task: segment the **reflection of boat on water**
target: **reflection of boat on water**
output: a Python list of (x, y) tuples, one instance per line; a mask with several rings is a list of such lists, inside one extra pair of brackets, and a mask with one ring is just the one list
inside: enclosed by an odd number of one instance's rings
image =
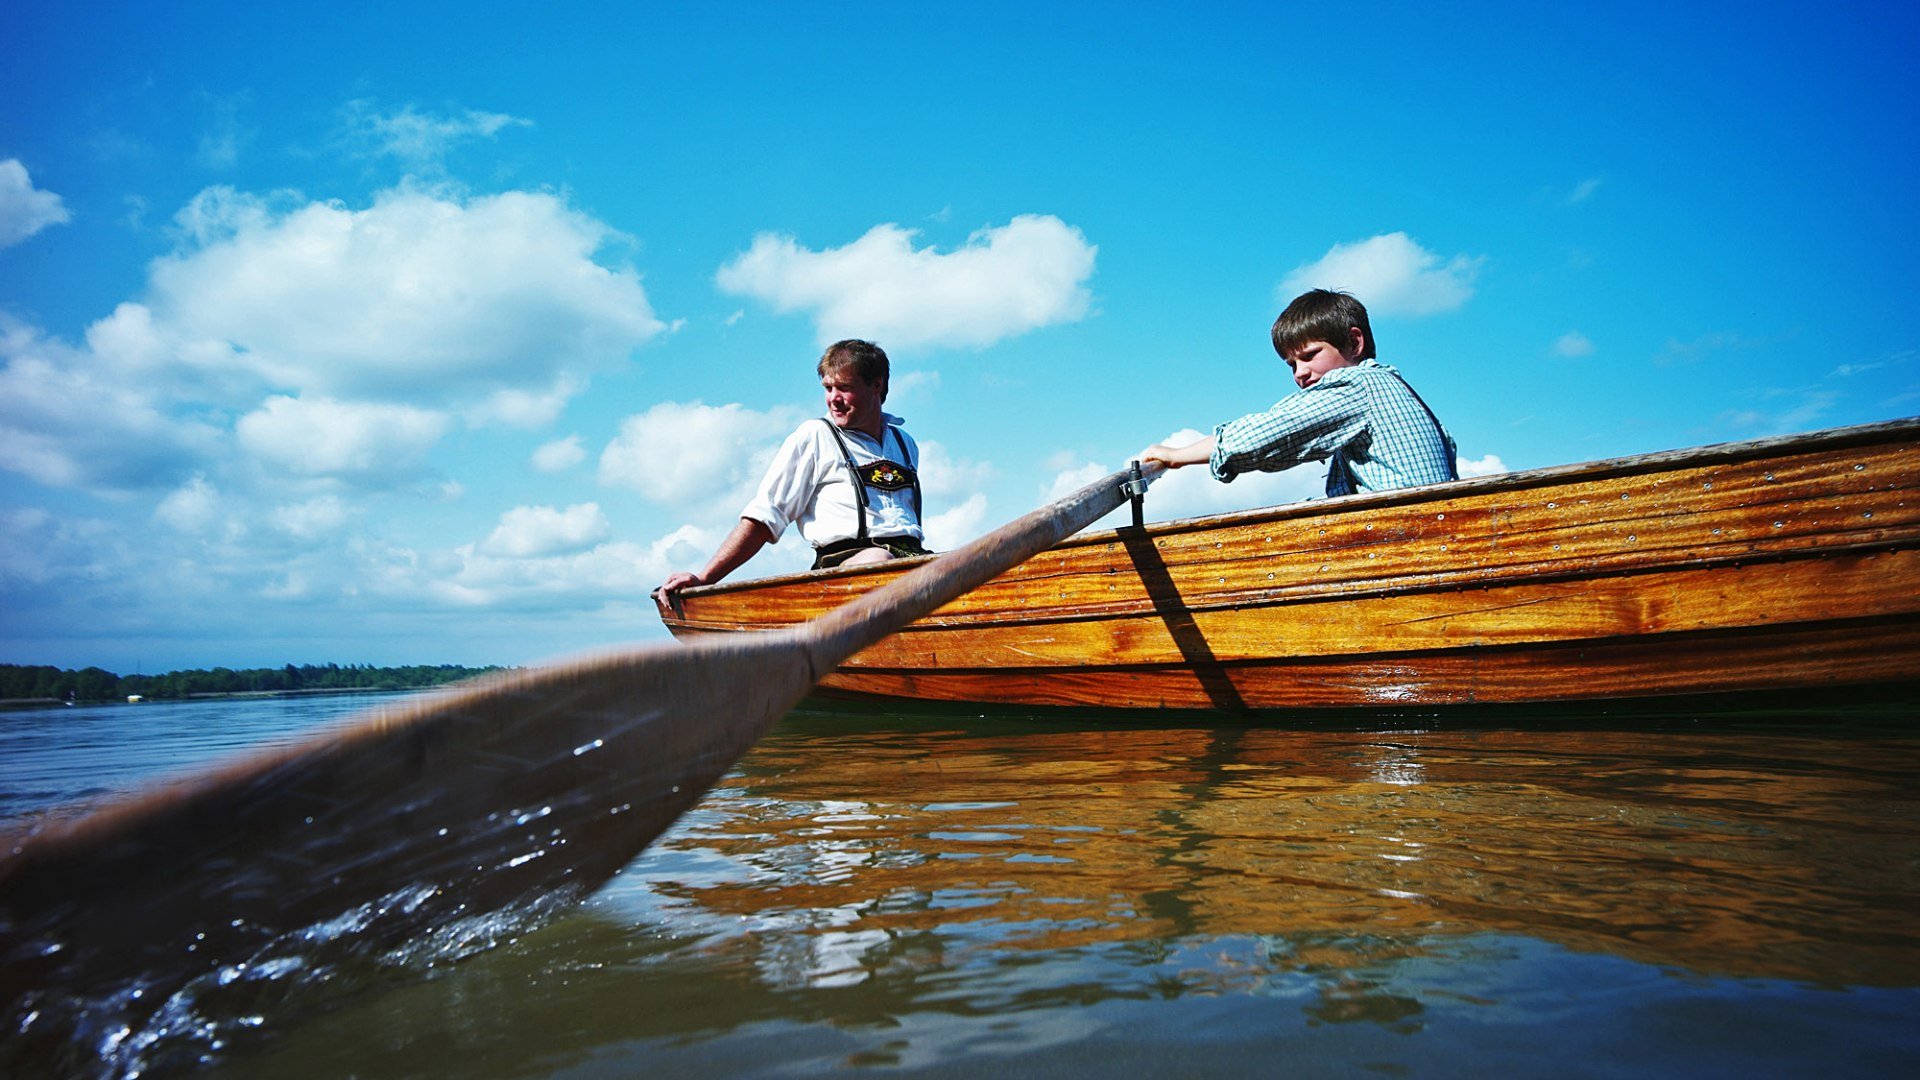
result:
[(743, 869), (731, 883), (698, 876), (677, 890), (667, 869), (652, 884), (716, 918), (782, 926), (763, 962), (786, 966), (785, 979), (884, 975), (891, 966), (915, 967), (933, 951), (1142, 948), (1163, 953), (1180, 941), (1259, 940), (1263, 958), (1206, 974), (1225, 983), (1300, 968), (1338, 974), (1502, 940), (1531, 940), (1676, 971), (1832, 985), (1916, 986), (1920, 941), (1909, 925), (1920, 829), (1903, 789), (1916, 765), (1912, 740), (1865, 733), (1819, 741), (1794, 730), (1723, 735), (1686, 729), (1404, 732), (1160, 729), (1034, 730), (1012, 743), (1004, 731), (975, 738), (948, 730), (820, 734), (803, 714), (795, 731), (775, 733), (720, 790), (713, 816), (662, 842), (668, 851), (722, 855)]
[[(1832, 431), (1541, 470), (1084, 535), (1057, 546), (854, 657), (820, 682), (826, 691), (889, 699), (1135, 709), (1245, 710), (1549, 702), (1916, 683), (1920, 678), (1920, 418)], [(678, 610), (661, 605), (662, 618), (677, 637), (772, 629), (814, 617), (893, 578), (918, 559), (895, 565), (806, 573), (686, 590)]]

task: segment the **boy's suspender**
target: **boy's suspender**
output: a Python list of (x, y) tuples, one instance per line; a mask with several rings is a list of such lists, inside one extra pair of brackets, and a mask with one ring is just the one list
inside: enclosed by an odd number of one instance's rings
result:
[(917, 465), (907, 460), (909, 456), (903, 436), (898, 429), (889, 427), (888, 430), (894, 434), (896, 442), (902, 454), (902, 464), (911, 468), (913, 477), (912, 490), (916, 521), (924, 530), (924, 523), (920, 520), (923, 516), (921, 488), (918, 476)]
[[(858, 525), (857, 539), (864, 541), (869, 538), (867, 506), (867, 488), (859, 469), (854, 462), (846, 439), (838, 427), (825, 417), (822, 421), (833, 435), (839, 447), (855, 488)], [(916, 520), (922, 516), (922, 498), (917, 469), (912, 469), (912, 492)], [(897, 429), (886, 425), (886, 430), (892, 432), (902, 454), (902, 465), (912, 467), (904, 439)], [(884, 437), (880, 444), (884, 451)]]
[(1396, 378), (1427, 414), (1442, 442), (1446, 455), (1446, 466), (1449, 480), (1459, 480), (1455, 446), (1452, 439), (1431, 408), (1405, 378), (1397, 370), (1387, 369)]

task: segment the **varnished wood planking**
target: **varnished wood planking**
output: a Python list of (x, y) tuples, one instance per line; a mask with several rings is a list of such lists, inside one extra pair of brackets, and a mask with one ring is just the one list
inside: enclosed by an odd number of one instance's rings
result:
[(822, 687), (868, 695), (934, 701), (1128, 709), (1263, 710), (1541, 702), (1801, 688), (1812, 686), (1920, 681), (1920, 625), (1905, 620), (1867, 625), (1850, 622), (1781, 633), (1724, 632), (1599, 640), (1544, 648), (1480, 647), (1428, 653), (1352, 655), (1224, 665), (1211, 670), (1182, 666), (1115, 668), (1094, 666), (1066, 671), (1026, 669), (886, 671), (849, 669), (822, 680)]
[[(1542, 643), (1692, 630), (1777, 626), (1785, 623), (1920, 613), (1920, 551), (1902, 550), (1820, 559), (1657, 572), (1627, 577), (1521, 583), (1501, 587), (1313, 599), (1190, 612), (1192, 632), (1217, 660), (1248, 660), (1392, 650)], [(1006, 668), (1178, 663), (1184, 658), (1178, 629), (1162, 616), (1151, 611), (1121, 616), (1032, 621), (1009, 625), (947, 623), (914, 626), (855, 655), (846, 667), (994, 666)]]

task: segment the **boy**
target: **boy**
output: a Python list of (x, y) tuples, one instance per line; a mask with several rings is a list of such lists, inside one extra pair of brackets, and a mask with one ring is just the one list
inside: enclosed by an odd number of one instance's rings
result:
[(829, 346), (817, 364), (827, 415), (804, 423), (784, 442), (755, 496), (701, 573), (676, 572), (656, 591), (670, 596), (683, 587), (716, 583), (778, 537), (792, 523), (815, 549), (814, 568), (863, 564), (925, 553), (916, 442), (902, 430), (903, 419), (883, 411), (890, 375), (889, 359), (878, 344), (851, 338)]
[(1173, 469), (1206, 461), (1214, 478), (1226, 483), (1245, 471), (1279, 471), (1307, 461), (1327, 460), (1326, 495), (1333, 496), (1434, 483), (1458, 478), (1453, 440), (1397, 370), (1377, 363), (1373, 337), (1364, 305), (1348, 294), (1316, 289), (1293, 300), (1275, 321), (1270, 335), (1276, 352), (1290, 364), (1299, 391), (1266, 410), (1218, 426), (1213, 436), (1178, 448), (1156, 443), (1141, 454), (1142, 461), (1158, 461)]

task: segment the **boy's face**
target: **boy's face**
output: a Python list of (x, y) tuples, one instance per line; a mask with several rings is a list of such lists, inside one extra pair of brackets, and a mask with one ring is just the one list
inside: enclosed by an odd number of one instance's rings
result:
[(1309, 340), (1287, 350), (1285, 357), (1292, 368), (1294, 381), (1302, 389), (1312, 386), (1325, 374), (1336, 369), (1355, 365), (1364, 350), (1360, 331), (1354, 327), (1349, 345), (1344, 349), (1326, 341)]
[(821, 379), (829, 419), (837, 426), (876, 433), (883, 424), (882, 409), (886, 394), (882, 386), (865, 382), (857, 376), (850, 365), (829, 369)]

